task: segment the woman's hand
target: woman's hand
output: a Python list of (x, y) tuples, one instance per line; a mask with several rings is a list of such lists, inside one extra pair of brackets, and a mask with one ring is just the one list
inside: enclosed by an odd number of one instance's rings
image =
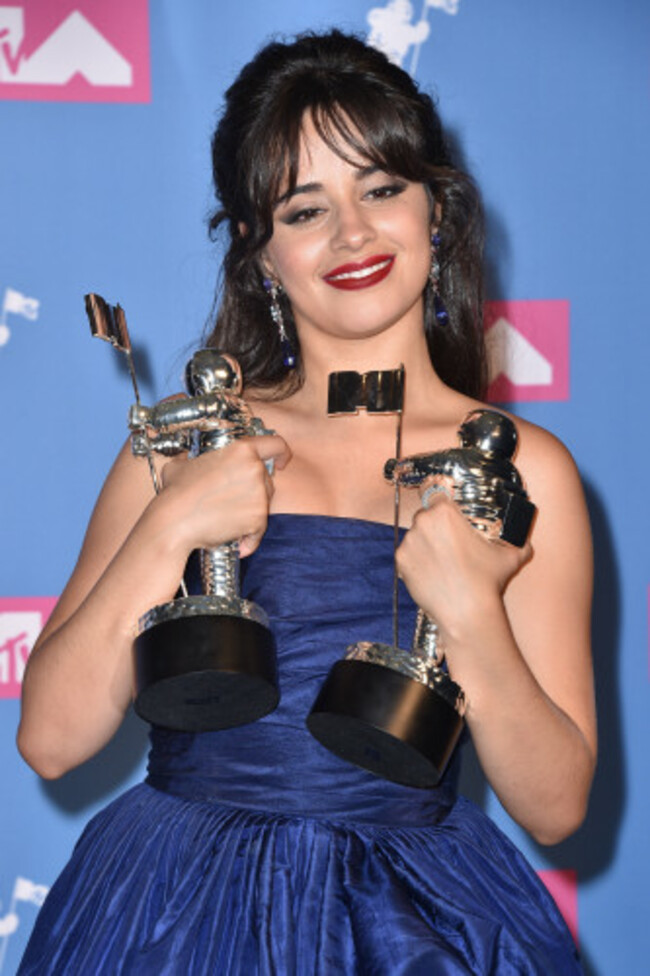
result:
[(247, 556), (257, 548), (266, 528), (270, 501), (273, 494), (273, 482), (265, 462), (272, 460), (281, 469), (289, 460), (291, 453), (284, 439), (277, 435), (242, 438), (219, 450), (209, 451), (195, 458), (178, 457), (165, 464), (161, 474), (162, 490), (157, 500), (158, 506), (164, 506), (184, 549), (188, 552), (196, 548), (214, 548), (227, 542), (240, 540), (240, 555)]
[(509, 813), (541, 843), (556, 843), (578, 828), (585, 814), (596, 754), (596, 731), (589, 633), (592, 562), (589, 523), (576, 467), (566, 449), (547, 433), (522, 422), (518, 465), (537, 510), (530, 544), (521, 549), (483, 537), (444, 494), (434, 495), (432, 507), (417, 514), (397, 553), (398, 568), (415, 601), (436, 620), (450, 675), (465, 691), (467, 707), (465, 715), (480, 762), (493, 789)]
[(437, 622), (444, 643), (448, 641), (484, 607), (501, 598), (509, 581), (532, 556), (532, 548), (528, 542), (522, 549), (499, 541), (490, 541), (461, 513), (457, 505), (443, 493), (430, 495), (429, 507), (418, 511), (397, 552), (397, 564), (399, 572), (415, 602)]
[(264, 462), (273, 458), (280, 468), (287, 463), (291, 453), (281, 436), (249, 437), (195, 458), (180, 457), (160, 467), (161, 493), (155, 497), (144, 459), (132, 457), (130, 443), (125, 445), (108, 477), (94, 511), (76, 568), (31, 654), (25, 675), (18, 745), (24, 757), (43, 777), (56, 777), (96, 753), (116, 731), (133, 697), (133, 668), (131, 654), (134, 624), (146, 610), (173, 597), (192, 548), (213, 547), (240, 538), (242, 555), (254, 551), (265, 529), (273, 486)]

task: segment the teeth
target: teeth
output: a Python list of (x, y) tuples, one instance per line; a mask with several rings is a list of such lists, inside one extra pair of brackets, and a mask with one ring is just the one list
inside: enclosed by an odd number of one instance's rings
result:
[(362, 279), (373, 274), (389, 265), (392, 259), (390, 258), (369, 267), (349, 272), (342, 273), (334, 276), (327, 276), (332, 280)]

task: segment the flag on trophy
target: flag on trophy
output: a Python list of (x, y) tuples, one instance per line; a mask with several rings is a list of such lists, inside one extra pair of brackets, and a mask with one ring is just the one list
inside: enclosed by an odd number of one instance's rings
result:
[(94, 293), (90, 293), (85, 296), (85, 305), (91, 329), (92, 335), (109, 342), (118, 349), (126, 353), (131, 353), (131, 344), (124, 312), (120, 305), (111, 305), (100, 296)]

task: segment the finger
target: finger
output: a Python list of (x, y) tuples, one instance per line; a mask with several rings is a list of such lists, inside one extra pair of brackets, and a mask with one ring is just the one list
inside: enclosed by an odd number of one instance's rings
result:
[(454, 485), (451, 479), (437, 475), (426, 478), (419, 487), (421, 502), (423, 508), (430, 508), (434, 504), (435, 500), (441, 496), (453, 501), (454, 497)]
[(245, 558), (253, 553), (259, 546), (263, 537), (265, 529), (259, 532), (250, 533), (240, 538), (239, 543), (239, 553), (241, 558)]
[(507, 541), (500, 537), (493, 538), (489, 538), (485, 533), (481, 533), (484, 539), (489, 542), (492, 546), (505, 551), (510, 552), (517, 561), (522, 564), (530, 560), (533, 554), (533, 548), (529, 540), (521, 546), (515, 545)]
[(459, 511), (456, 505), (445, 492), (434, 492), (428, 496), (426, 504), (415, 511), (412, 522), (412, 527), (420, 521), (424, 520), (423, 524), (428, 525), (430, 519), (435, 517), (432, 513), (436, 512), (440, 508), (448, 506), (455, 511)]
[(279, 469), (284, 468), (291, 458), (292, 454), (291, 450), (284, 438), (279, 435), (276, 434), (272, 435), (266, 435), (247, 439), (249, 444), (251, 445), (262, 461), (273, 460)]
[(264, 481), (267, 498), (269, 502), (272, 498), (275, 490), (275, 487), (273, 479), (266, 468), (264, 470)]
[(437, 506), (449, 504), (454, 504), (453, 496), (446, 487), (436, 484), (430, 484), (421, 494), (421, 501), (423, 510), (433, 509)]
[(520, 560), (519, 565), (522, 566), (526, 565), (532, 558), (534, 554), (534, 550), (530, 541), (527, 541), (524, 546), (519, 549), (519, 554)]
[(158, 472), (161, 483), (163, 488), (170, 485), (174, 480), (177, 474), (184, 466), (188, 458), (184, 455), (173, 458), (165, 462), (160, 468)]

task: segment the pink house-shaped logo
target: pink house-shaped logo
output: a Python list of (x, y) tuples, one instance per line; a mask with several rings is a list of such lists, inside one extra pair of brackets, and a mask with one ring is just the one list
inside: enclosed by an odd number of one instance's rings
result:
[(150, 102), (149, 33), (147, 0), (32, 0), (21, 4), (0, 4), (0, 99), (62, 101)]
[(507, 402), (541, 400), (565, 400), (569, 398), (569, 302), (564, 300), (486, 302), (485, 318), (486, 340), (489, 364), (489, 380), (488, 399), (493, 402)]

